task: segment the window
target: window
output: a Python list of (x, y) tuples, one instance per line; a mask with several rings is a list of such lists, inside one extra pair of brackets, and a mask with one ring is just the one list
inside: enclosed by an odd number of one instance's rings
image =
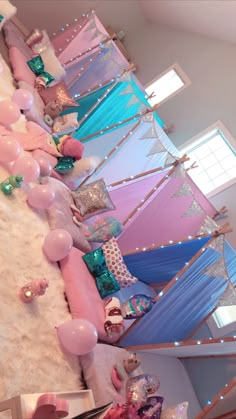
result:
[(228, 334), (233, 333), (236, 329), (236, 305), (232, 305), (234, 306), (226, 306), (217, 308), (215, 312), (213, 314), (207, 321), (207, 323), (212, 334), (213, 338), (217, 338), (222, 337)]
[(154, 96), (148, 99), (148, 100), (151, 105), (160, 104), (164, 102), (171, 97), (182, 90), (186, 87), (190, 85), (190, 81), (178, 64), (174, 64), (173, 66), (169, 68), (160, 76), (148, 85), (146, 89), (147, 95), (150, 96), (153, 92)]
[(189, 174), (201, 190), (209, 197), (219, 192), (226, 187), (236, 182), (236, 142), (223, 124), (219, 120), (215, 125), (211, 127), (203, 133), (193, 139), (189, 143), (189, 145), (181, 149), (182, 154), (187, 154), (190, 159), (188, 165), (196, 162), (198, 167), (190, 171)]

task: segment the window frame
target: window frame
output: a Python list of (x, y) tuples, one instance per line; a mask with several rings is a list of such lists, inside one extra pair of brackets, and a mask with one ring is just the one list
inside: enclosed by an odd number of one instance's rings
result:
[[(173, 70), (175, 71), (182, 81), (184, 83), (182, 87), (181, 87), (177, 90), (171, 94), (161, 101), (157, 103), (158, 105), (159, 106), (160, 106), (167, 101), (177, 94), (179, 93), (191, 85), (191, 81), (189, 78), (178, 63), (175, 63), (169, 67), (161, 73), (161, 74), (146, 85), (145, 86), (145, 90), (148, 88), (166, 74), (170, 71)], [(149, 94), (146, 91), (147, 95)]]
[(214, 312), (207, 320), (206, 322), (211, 332), (213, 338), (219, 338), (229, 334), (235, 331), (236, 331), (236, 321), (222, 327), (218, 327), (216, 320), (214, 318)]
[[(195, 136), (179, 147), (179, 151), (181, 152), (185, 152), (187, 154), (186, 148), (190, 146), (195, 142), (199, 140), (202, 137), (206, 135), (210, 132), (218, 129), (218, 130), (222, 132), (223, 135), (231, 146), (232, 148), (236, 150), (236, 140), (228, 130), (224, 124), (220, 119), (213, 124)], [(206, 193), (206, 196), (208, 199), (218, 194), (229, 187), (236, 183), (236, 177), (235, 177), (216, 188), (210, 192)]]

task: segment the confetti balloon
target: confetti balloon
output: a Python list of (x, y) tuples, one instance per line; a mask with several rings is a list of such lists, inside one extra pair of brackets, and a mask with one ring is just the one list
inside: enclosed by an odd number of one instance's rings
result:
[(158, 389), (160, 385), (159, 379), (154, 375), (142, 374), (135, 377), (130, 378), (127, 382), (126, 389), (126, 394), (127, 402), (133, 405), (137, 410), (145, 405), (150, 394), (154, 394)]
[(137, 294), (124, 303), (122, 307), (122, 313), (124, 318), (131, 319), (135, 319), (141, 317), (145, 314), (150, 311), (155, 303), (155, 299), (141, 294)]

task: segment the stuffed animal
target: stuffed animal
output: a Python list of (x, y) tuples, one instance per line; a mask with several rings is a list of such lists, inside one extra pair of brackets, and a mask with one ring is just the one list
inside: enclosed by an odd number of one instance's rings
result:
[(104, 326), (106, 332), (109, 337), (113, 337), (116, 336), (118, 337), (123, 333), (124, 329), (124, 323), (123, 318), (121, 313), (120, 302), (118, 298), (114, 297), (111, 298), (105, 301), (105, 314), (106, 316)]
[(127, 374), (132, 374), (140, 365), (141, 364), (141, 360), (139, 356), (135, 353), (127, 353), (127, 357), (123, 360), (123, 363), (117, 364), (114, 366), (111, 375), (112, 382), (117, 391), (120, 391), (122, 387), (122, 382), (127, 378)]
[(45, 105), (44, 113), (45, 115), (49, 115), (53, 121), (62, 111), (63, 110), (63, 106), (60, 103), (55, 100), (56, 101), (52, 101)]

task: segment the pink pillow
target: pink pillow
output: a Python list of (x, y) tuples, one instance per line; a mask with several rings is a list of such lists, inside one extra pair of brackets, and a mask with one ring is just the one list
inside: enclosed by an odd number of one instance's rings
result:
[(20, 81), (21, 80), (27, 82), (29, 85), (34, 86), (34, 83), (36, 78), (35, 74), (31, 71), (27, 63), (27, 59), (25, 55), (15, 47), (11, 47), (9, 50), (9, 57), (11, 65), (13, 70), (13, 74), (16, 81)]
[(43, 89), (39, 92), (45, 104), (47, 104), (51, 102), (56, 101), (61, 104), (63, 108), (74, 107), (79, 106), (74, 100), (70, 93), (69, 92), (64, 81), (61, 81), (53, 86), (45, 89)]
[(64, 259), (60, 263), (62, 273), (65, 284), (65, 290), (68, 300), (71, 312), (73, 318), (84, 318), (91, 322), (97, 329), (99, 339), (103, 341), (113, 343), (114, 339), (109, 338), (106, 333), (104, 328), (105, 316), (105, 312), (104, 303), (99, 294), (93, 277), (87, 268), (82, 258), (84, 253), (73, 247), (69, 255)]
[(4, 24), (3, 29), (5, 41), (9, 50), (12, 47), (17, 47), (19, 51), (20, 51), (24, 54), (28, 61), (32, 58), (32, 52), (30, 48), (28, 47), (24, 41), (24, 37), (22, 33), (17, 27), (10, 19), (9, 21), (8, 21)]

